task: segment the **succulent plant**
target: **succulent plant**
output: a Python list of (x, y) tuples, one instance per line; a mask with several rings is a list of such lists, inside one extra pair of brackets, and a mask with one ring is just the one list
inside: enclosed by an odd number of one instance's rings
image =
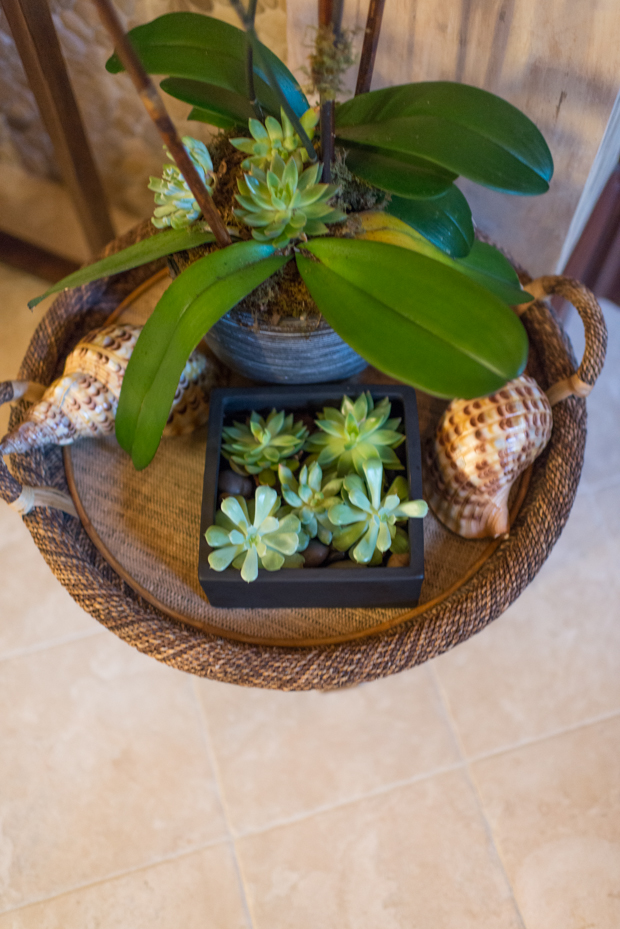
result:
[(240, 570), (242, 579), (248, 583), (257, 579), (259, 567), (273, 572), (285, 566), (303, 567), (303, 558), (297, 554), (299, 544), (300, 520), (290, 513), (280, 520), (274, 515), (280, 507), (281, 502), (274, 488), (262, 486), (256, 489), (255, 498), (247, 503), (243, 497), (226, 497), (215, 517), (215, 523), (206, 532), (207, 543), (215, 550), (209, 554), (208, 561), (213, 570), (222, 571), (231, 565)]
[[(242, 167), (249, 171), (253, 165), (263, 170), (269, 165), (276, 154), (280, 155), (286, 162), (291, 155), (295, 160), (300, 171), (309, 156), (298, 135), (284, 110), (281, 107), (281, 124), (274, 116), (267, 116), (264, 125), (256, 119), (250, 119), (248, 124), (252, 139), (244, 138), (235, 138), (230, 140), (234, 147), (250, 156), (243, 161)], [(313, 139), (315, 127), (319, 119), (319, 114), (314, 108), (310, 108), (300, 117), (300, 122), (309, 139)]]
[(274, 408), (266, 420), (253, 410), (247, 424), (235, 422), (233, 426), (223, 427), (222, 455), (230, 461), (232, 469), (242, 474), (257, 474), (261, 483), (275, 484), (275, 473), (281, 461), (290, 458), (300, 451), (308, 434), (308, 430), (301, 421), (294, 422), (293, 414), (285, 415), (284, 411), (277, 412)]
[(340, 493), (343, 482), (341, 478), (324, 477), (321, 467), (315, 462), (308, 466), (302, 467), (297, 480), (289, 468), (281, 463), (279, 467), (279, 477), (282, 489), (282, 495), (289, 507), (289, 511), (300, 520), (301, 526), (308, 539), (318, 537), (321, 542), (327, 545), (331, 542), (333, 527), (329, 518), (330, 508), (341, 502)]
[[(159, 229), (169, 227), (180, 229), (189, 226), (200, 214), (200, 208), (178, 167), (173, 163), (164, 163), (162, 178), (150, 177), (148, 186), (155, 194), (156, 207), (152, 220), (153, 225)], [(210, 193), (212, 192), (213, 178), (213, 167), (210, 155), (204, 143), (189, 136), (184, 136), (182, 140), (195, 167)], [(172, 157), (166, 148), (165, 150), (168, 157)]]
[(379, 458), (384, 465), (392, 469), (403, 469), (402, 465), (393, 450), (403, 442), (405, 437), (398, 429), (401, 421), (399, 417), (390, 419), (391, 405), (387, 397), (382, 399), (375, 407), (371, 392), (362, 393), (354, 402), (345, 395), (340, 410), (330, 407), (324, 408), (315, 422), (321, 431), (311, 435), (305, 445), (305, 450), (316, 455), (316, 459), (322, 467), (337, 463), (337, 474), (343, 476), (353, 470), (362, 475), (364, 462), (372, 458)]
[(347, 215), (326, 203), (337, 191), (337, 186), (317, 183), (322, 166), (319, 162), (304, 170), (300, 176), (296, 160), (292, 157), (286, 162), (276, 153), (273, 157), (267, 170), (252, 166), (251, 172), (239, 179), (236, 198), (241, 208), (234, 210), (235, 216), (252, 228), (252, 235), (258, 241), (268, 243), (276, 247), (282, 247), (301, 236), (319, 236), (328, 232), (326, 222), (341, 222)]
[(389, 549), (398, 554), (409, 551), (408, 534), (396, 524), (409, 518), (426, 516), (428, 505), (422, 500), (407, 500), (408, 492), (407, 484), (403, 477), (397, 477), (386, 494), (382, 498), (383, 467), (379, 459), (375, 458), (363, 462), (364, 479), (356, 474), (350, 474), (343, 480), (343, 502), (330, 508), (330, 520), (334, 526), (333, 545), (339, 551), (349, 550), (350, 557), (359, 563), (366, 564), (380, 562), (382, 554)]

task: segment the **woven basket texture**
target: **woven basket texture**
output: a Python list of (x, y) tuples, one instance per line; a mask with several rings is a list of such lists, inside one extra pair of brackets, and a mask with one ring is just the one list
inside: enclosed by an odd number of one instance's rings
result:
[[(333, 689), (393, 674), (440, 654), (484, 628), (513, 602), (538, 572), (560, 534), (572, 507), (583, 463), (586, 429), (585, 400), (571, 396), (554, 407), (554, 427), (549, 445), (533, 465), (529, 487), (510, 534), (473, 577), (452, 594), (418, 615), (382, 632), (334, 644), (282, 646), (239, 641), (177, 621), (147, 602), (113, 570), (76, 518), (45, 507), (35, 509), (23, 519), (51, 569), (74, 598), (91, 615), (126, 642), (162, 662), (194, 674), (241, 685), (288, 690)], [(122, 300), (163, 266), (162, 261), (59, 295), (37, 329), (19, 372), (19, 378), (48, 384), (61, 373), (65, 356), (86, 332), (104, 323)], [(570, 346), (551, 311), (537, 300), (522, 317), (531, 343), (530, 371), (544, 389), (574, 373), (576, 367)], [(68, 488), (61, 449), (49, 448), (10, 458), (11, 473), (0, 474), (2, 494), (7, 501), (18, 496), (22, 485)], [(206, 604), (205, 620), (237, 632), (244, 622), (250, 634), (278, 636), (282, 618), (243, 611), (248, 616), (223, 618)], [(581, 311), (591, 342), (601, 349), (584, 359), (578, 374), (585, 383), (593, 385), (602, 365), (605, 337), (594, 300), (591, 311)], [(100, 501), (107, 488), (82, 479), (92, 465), (95, 443), (84, 443), (72, 451), (73, 470), (81, 493), (89, 493), (100, 502), (86, 501), (89, 512), (106, 512)], [(180, 467), (171, 442), (179, 441), (193, 460), (194, 478), (204, 447), (196, 436), (168, 442), (166, 454), (172, 477), (170, 494), (182, 500), (181, 486), (192, 469)], [(355, 632), (394, 618), (395, 610), (375, 611), (374, 620), (349, 616), (343, 626), (339, 616), (314, 617), (317, 635), (333, 634), (341, 628)], [(455, 538), (454, 551), (463, 550), (445, 576), (429, 578), (425, 601), (446, 587), (459, 563), (461, 575), (486, 543), (465, 543)], [(160, 574), (156, 559), (146, 565), (132, 567), (150, 587), (161, 588), (161, 599), (180, 596)], [(569, 299), (588, 302), (589, 294), (576, 282), (549, 278), (549, 288)], [(118, 452), (112, 443), (98, 443), (100, 471), (119, 474)], [(298, 614), (285, 624), (286, 637), (307, 636), (314, 620), (308, 610), (300, 627)], [(108, 254), (154, 232), (147, 222), (108, 246)], [(128, 509), (143, 513), (150, 496), (148, 485)], [(122, 532), (106, 526), (106, 545), (117, 534), (117, 553), (123, 549)], [(21, 401), (14, 407), (11, 428), (19, 423), (25, 407)], [(171, 559), (166, 570), (182, 578), (184, 572)], [(115, 506), (123, 508), (123, 494), (114, 490)], [(169, 527), (163, 524), (154, 526), (163, 539)], [(165, 501), (154, 506), (160, 517)], [(343, 611), (364, 614), (371, 611)]]

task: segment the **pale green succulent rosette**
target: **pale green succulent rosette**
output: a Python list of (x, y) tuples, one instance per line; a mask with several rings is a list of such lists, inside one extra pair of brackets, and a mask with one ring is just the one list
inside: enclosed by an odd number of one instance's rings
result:
[(300, 451), (308, 434), (308, 430), (301, 421), (294, 422), (293, 414), (285, 415), (284, 411), (277, 412), (274, 408), (266, 420), (253, 410), (247, 424), (237, 422), (231, 427), (224, 427), (222, 431), (222, 455), (229, 460), (232, 468), (239, 473), (244, 474), (258, 475), (261, 483), (274, 484), (276, 471), (280, 462), (290, 458)]
[(354, 470), (362, 476), (364, 463), (373, 458), (378, 458), (385, 467), (396, 470), (404, 467), (393, 450), (404, 441), (405, 437), (399, 430), (400, 418), (390, 419), (391, 405), (386, 397), (375, 406), (370, 391), (360, 395), (354, 402), (348, 397), (344, 397), (340, 410), (330, 407), (325, 407), (315, 422), (321, 431), (311, 435), (305, 445), (305, 450), (314, 454), (322, 468), (336, 463), (338, 475), (343, 476)]
[(363, 463), (364, 479), (356, 474), (350, 474), (343, 480), (343, 503), (337, 504), (330, 509), (329, 516), (334, 527), (333, 544), (338, 551), (349, 551), (350, 558), (361, 564), (379, 564), (382, 556), (388, 549), (395, 553), (409, 552), (408, 534), (396, 524), (409, 518), (424, 517), (429, 510), (424, 500), (407, 500), (407, 485), (404, 478), (396, 478), (386, 495), (382, 498), (383, 466), (376, 457)]
[[(256, 119), (250, 119), (248, 125), (252, 138), (237, 138), (229, 140), (234, 147), (250, 156), (242, 162), (242, 167), (249, 171), (254, 166), (264, 171), (277, 153), (286, 162), (291, 156), (295, 159), (299, 172), (310, 157), (284, 110), (281, 107), (281, 123), (271, 115), (267, 117), (264, 125)], [(299, 119), (310, 141), (314, 136), (314, 131), (319, 119), (319, 112), (310, 107)]]
[(229, 497), (224, 500), (212, 526), (206, 531), (206, 540), (213, 549), (208, 558), (210, 568), (220, 572), (231, 566), (240, 570), (242, 579), (248, 583), (257, 579), (259, 567), (274, 572), (284, 567), (303, 567), (303, 558), (297, 554), (299, 544), (300, 520), (290, 513), (280, 520), (274, 515), (280, 507), (281, 502), (275, 490), (271, 487), (261, 486), (255, 491), (255, 499), (247, 504), (243, 497)]
[[(178, 167), (173, 163), (165, 163), (161, 178), (150, 177), (148, 187), (155, 192), (155, 199), (156, 208), (151, 221), (155, 227), (160, 229), (168, 227), (179, 229), (187, 227), (200, 216), (200, 208)], [(212, 194), (213, 178), (213, 166), (209, 152), (204, 143), (189, 136), (184, 136), (182, 140), (195, 167), (210, 194)], [(165, 149), (167, 156), (171, 157), (169, 152)]]
[(258, 241), (269, 243), (276, 247), (285, 247), (290, 241), (303, 237), (324, 235), (329, 231), (325, 224), (343, 221), (346, 217), (345, 213), (330, 206), (327, 201), (339, 190), (336, 185), (317, 183), (322, 167), (319, 162), (299, 173), (296, 160), (292, 157), (286, 162), (276, 153), (265, 171), (253, 165), (250, 172), (239, 179), (236, 198), (241, 208), (233, 210), (236, 217), (252, 228), (252, 237)]
[(278, 472), (284, 500), (289, 506), (288, 510), (300, 520), (302, 530), (309, 539), (317, 537), (324, 545), (329, 545), (332, 539), (333, 526), (329, 517), (330, 509), (341, 501), (340, 494), (343, 482), (342, 478), (324, 479), (321, 467), (316, 462), (308, 466), (301, 467), (298, 481), (288, 467), (281, 464)]

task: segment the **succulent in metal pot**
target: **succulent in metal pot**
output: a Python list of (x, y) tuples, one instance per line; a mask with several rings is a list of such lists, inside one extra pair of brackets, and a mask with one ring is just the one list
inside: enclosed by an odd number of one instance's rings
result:
[[(156, 228), (170, 227), (180, 229), (189, 226), (200, 214), (200, 208), (178, 167), (173, 162), (164, 164), (161, 178), (150, 177), (148, 186), (150, 190), (154, 191), (156, 208), (151, 221)], [(201, 142), (189, 136), (184, 136), (182, 140), (195, 167), (209, 192), (212, 193), (213, 179), (213, 165), (207, 147)], [(167, 156), (171, 158), (170, 153), (165, 149)]]
[(363, 463), (364, 479), (356, 474), (348, 474), (343, 483), (343, 502), (332, 507), (329, 512), (330, 520), (334, 526), (333, 545), (339, 551), (348, 551), (353, 560), (361, 564), (380, 563), (383, 553), (389, 550), (395, 553), (403, 553), (409, 550), (408, 534), (397, 524), (410, 518), (426, 516), (428, 505), (422, 500), (407, 500), (408, 488), (404, 478), (397, 477), (386, 494), (382, 497), (383, 466), (376, 457)]
[(289, 514), (280, 519), (275, 516), (282, 502), (273, 488), (262, 486), (256, 489), (254, 500), (248, 502), (242, 497), (229, 497), (224, 500), (215, 518), (215, 523), (206, 532), (207, 543), (214, 549), (209, 555), (208, 560), (212, 569), (222, 571), (231, 566), (240, 570), (242, 579), (248, 583), (257, 579), (259, 567), (274, 572), (285, 566), (303, 567), (303, 558), (298, 554), (300, 523), (296, 516)]
[[(281, 123), (273, 116), (267, 116), (264, 124), (255, 119), (250, 119), (248, 125), (252, 138), (235, 138), (230, 140), (234, 147), (250, 156), (243, 161), (242, 167), (249, 171), (253, 165), (263, 170), (269, 165), (276, 154), (280, 155), (286, 162), (290, 156), (294, 158), (300, 172), (309, 155), (284, 110), (281, 107)], [(313, 139), (315, 127), (319, 119), (319, 112), (313, 108), (309, 108), (300, 118), (300, 122), (309, 139)]]
[(286, 465), (280, 464), (278, 473), (282, 489), (282, 495), (291, 511), (300, 521), (302, 529), (310, 539), (316, 537), (327, 546), (331, 542), (333, 527), (329, 518), (330, 509), (338, 503), (342, 502), (340, 496), (343, 480), (329, 475), (325, 479), (319, 463), (315, 462), (308, 467), (304, 465), (300, 470), (298, 480)]
[(273, 409), (265, 420), (254, 410), (246, 423), (234, 422), (233, 426), (227, 426), (222, 429), (222, 455), (229, 460), (233, 469), (242, 474), (257, 474), (261, 483), (273, 484), (279, 463), (294, 456), (302, 447), (309, 432), (302, 421), (294, 422), (293, 413), (286, 416), (284, 412)]
[(377, 458), (388, 468), (398, 470), (404, 467), (393, 450), (403, 442), (405, 437), (399, 430), (400, 418), (390, 418), (391, 406), (388, 397), (384, 398), (375, 406), (371, 393), (367, 391), (353, 401), (347, 395), (343, 399), (340, 410), (326, 406), (315, 422), (321, 431), (311, 434), (305, 445), (305, 450), (316, 455), (316, 459), (322, 467), (336, 463), (338, 475), (342, 476), (354, 470), (363, 475), (363, 463), (371, 458)]
[(331, 207), (327, 201), (337, 192), (337, 185), (317, 183), (322, 167), (319, 162), (307, 168), (300, 174), (296, 160), (291, 158), (286, 162), (276, 153), (265, 171), (253, 165), (250, 173), (245, 174), (238, 182), (239, 193), (235, 196), (241, 208), (234, 209), (235, 215), (251, 228), (254, 239), (279, 247), (284, 247), (293, 239), (310, 236), (319, 236), (328, 232), (326, 224), (343, 221), (347, 216), (341, 210)]

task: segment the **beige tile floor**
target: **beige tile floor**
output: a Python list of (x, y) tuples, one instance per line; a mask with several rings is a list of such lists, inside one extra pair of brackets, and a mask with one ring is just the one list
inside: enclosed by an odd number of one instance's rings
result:
[[(395, 677), (341, 692), (285, 694), (239, 688), (191, 678), (136, 653), (80, 611), (50, 573), (16, 513), (0, 506), (0, 929), (381, 929), (617, 929), (620, 925), (620, 463), (620, 310), (606, 304), (611, 336), (609, 364), (591, 399), (587, 461), (577, 502), (565, 532), (537, 579), (507, 613), (479, 635), (434, 662)], [(37, 317), (25, 309), (26, 299), (41, 290), (41, 282), (4, 268), (0, 277), (0, 376), (14, 376)]]

